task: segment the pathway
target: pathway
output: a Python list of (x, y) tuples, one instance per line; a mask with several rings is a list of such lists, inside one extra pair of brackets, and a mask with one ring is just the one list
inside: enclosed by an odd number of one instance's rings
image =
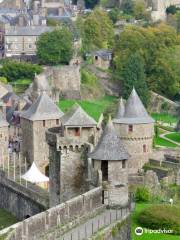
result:
[(62, 236), (59, 240), (83, 240), (87, 239), (93, 235), (93, 234), (98, 232), (101, 229), (105, 227), (110, 225), (111, 223), (125, 219), (129, 214), (129, 209), (127, 208), (123, 208), (125, 209), (121, 209), (113, 210), (114, 209), (105, 210), (102, 214), (98, 215), (93, 218), (90, 219), (86, 222), (78, 226)]

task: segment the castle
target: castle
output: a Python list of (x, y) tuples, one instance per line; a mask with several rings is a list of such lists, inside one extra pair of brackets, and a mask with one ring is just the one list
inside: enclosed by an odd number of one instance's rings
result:
[(144, 164), (149, 161), (149, 156), (152, 150), (153, 128), (154, 120), (149, 116), (134, 88), (125, 105), (121, 98), (117, 115), (113, 120), (110, 120), (102, 134), (102, 129), (101, 122), (98, 123), (83, 110), (77, 103), (65, 114), (60, 110), (50, 98), (45, 91), (40, 93), (40, 95), (27, 111), (22, 112), (21, 117), (22, 139), (22, 149), (23, 153), (30, 165), (34, 162), (43, 173), (50, 177), (50, 194), (52, 200), (51, 206), (55, 205), (82, 193), (86, 190), (102, 184), (104, 181), (104, 200), (113, 205), (118, 203), (124, 205), (128, 198), (128, 174), (135, 174), (139, 172)]

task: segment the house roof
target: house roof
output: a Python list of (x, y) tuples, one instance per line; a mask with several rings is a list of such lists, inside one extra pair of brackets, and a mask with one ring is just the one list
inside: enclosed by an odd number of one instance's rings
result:
[(12, 92), (12, 87), (10, 85), (2, 83), (1, 81), (0, 83), (0, 98), (1, 98), (7, 94), (7, 93)]
[(9, 28), (8, 28), (5, 33), (6, 36), (40, 36), (42, 33), (49, 32), (53, 31), (53, 28), (52, 27), (44, 26), (31, 26), (15, 27), (14, 26)]
[(124, 147), (122, 142), (120, 138), (117, 135), (112, 122), (110, 118), (109, 121), (98, 143), (94, 150), (88, 155), (90, 158), (98, 160), (113, 160), (111, 161), (120, 160), (127, 160), (129, 157), (130, 156)]
[(97, 122), (84, 111), (80, 105), (76, 104), (61, 118), (61, 120), (63, 125), (66, 126), (96, 126), (97, 124)]
[(136, 91), (134, 88), (133, 89), (126, 103), (125, 108), (124, 115), (120, 117), (115, 118), (113, 121), (113, 122), (118, 123), (132, 124), (149, 123), (153, 123), (154, 121), (148, 114)]
[(100, 57), (105, 60), (113, 58), (112, 57), (112, 51), (107, 49), (101, 49), (92, 53), (94, 54), (92, 55), (96, 55)]
[(62, 117), (63, 116), (63, 112), (57, 107), (49, 96), (44, 92), (42, 93), (41, 93), (34, 103), (31, 105), (27, 111), (23, 111), (20, 116), (20, 117), (31, 120), (31, 121), (46, 120), (58, 119)]
[(3, 115), (0, 111), (0, 127), (5, 127), (9, 125), (8, 123), (3, 116)]

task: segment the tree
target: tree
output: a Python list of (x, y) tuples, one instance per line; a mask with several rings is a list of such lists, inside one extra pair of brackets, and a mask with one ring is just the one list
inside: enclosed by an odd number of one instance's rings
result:
[(82, 34), (82, 41), (83, 49), (85, 52), (90, 51), (101, 48), (112, 48), (113, 45), (114, 35), (113, 25), (106, 11), (97, 8), (86, 18), (83, 25)]
[(33, 79), (36, 72), (38, 74), (42, 72), (42, 67), (38, 65), (24, 62), (13, 61), (11, 60), (7, 60), (3, 63), (3, 67), (1, 68), (0, 69), (0, 76), (7, 79), (9, 81), (15, 81), (19, 79)]
[(100, 1), (98, 0), (85, 0), (85, 6), (88, 10), (90, 8), (91, 9), (95, 7)]
[(0, 82), (5, 84), (9, 83), (8, 82), (6, 77), (0, 77)]
[(137, 0), (139, 1), (135, 1), (133, 9), (133, 13), (136, 19), (141, 19), (145, 17), (146, 15), (146, 6), (144, 0)]
[(149, 98), (149, 94), (148, 89), (146, 82), (144, 70), (144, 65), (142, 57), (137, 53), (130, 55), (130, 57), (129, 57), (126, 65), (123, 70), (122, 75), (123, 93), (123, 97), (127, 99), (131, 92), (133, 87), (136, 89), (143, 103), (147, 106)]
[(176, 14), (177, 28), (177, 33), (180, 33), (180, 12), (179, 10)]
[(109, 12), (109, 16), (113, 23), (116, 23), (118, 19), (119, 15), (119, 9), (118, 8), (114, 8), (110, 11)]
[(129, 0), (123, 0), (121, 6), (121, 8), (125, 14), (133, 14), (134, 2), (135, 1)]
[(169, 14), (175, 14), (177, 10), (176, 6), (172, 5), (171, 5), (166, 9), (166, 13)]
[(72, 34), (69, 30), (68, 28), (63, 26), (63, 27), (57, 29), (51, 32), (47, 32), (41, 35), (37, 42), (37, 56), (41, 64), (57, 65), (58, 64), (68, 64), (72, 57), (73, 53), (73, 39)]

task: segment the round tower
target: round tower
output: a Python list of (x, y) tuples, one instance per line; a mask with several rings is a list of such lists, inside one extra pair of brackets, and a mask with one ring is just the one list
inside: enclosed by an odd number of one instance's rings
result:
[(116, 205), (120, 206), (124, 206), (128, 204), (128, 166), (127, 162), (129, 155), (123, 145), (121, 139), (117, 135), (112, 122), (110, 119), (97, 145), (92, 152), (88, 154), (88, 157), (92, 159), (92, 165), (95, 171), (102, 171), (103, 192), (104, 198), (103, 196), (104, 203), (111, 206)]
[(129, 173), (136, 173), (141, 169), (144, 164), (148, 162), (150, 153), (152, 152), (152, 147), (154, 128), (154, 120), (149, 116), (138, 95), (137, 94), (135, 89), (133, 89), (125, 105), (121, 99), (120, 102), (118, 112), (119, 113), (113, 121), (115, 127), (119, 136), (122, 140), (126, 148), (131, 156), (128, 162)]

